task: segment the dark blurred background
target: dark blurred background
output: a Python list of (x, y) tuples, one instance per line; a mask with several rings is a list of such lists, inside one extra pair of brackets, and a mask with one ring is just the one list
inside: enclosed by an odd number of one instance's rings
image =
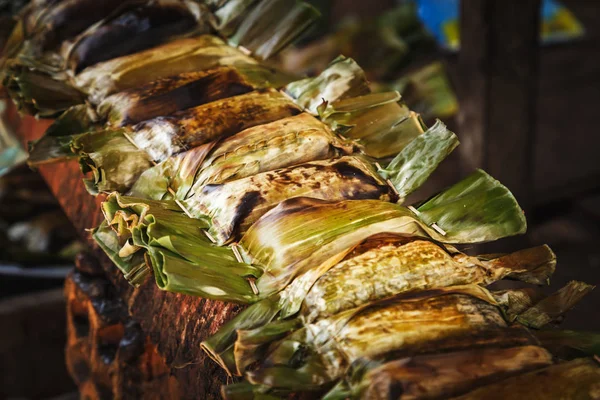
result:
[[(354, 57), (366, 70), (375, 87), (399, 90), (410, 107), (420, 112), (429, 124), (439, 117), (458, 135), (462, 144), (444, 163), (412, 200), (419, 201), (472, 172), (474, 168), (483, 168), (511, 189), (527, 213), (530, 228), (526, 236), (469, 251), (497, 252), (546, 243), (557, 253), (558, 265), (549, 292), (575, 279), (592, 284), (600, 284), (600, 144), (596, 110), (600, 93), (600, 3), (595, 0), (561, 0), (559, 15), (545, 14), (542, 0), (445, 0), (412, 2), (412, 11), (398, 8), (410, 3), (391, 0), (311, 0), (323, 12), (323, 21), (277, 61), (287, 68), (303, 74), (315, 74), (339, 53)], [(62, 282), (81, 243), (41, 178), (25, 166), (4, 169), (0, 164), (0, 369), (4, 377), (0, 385), (0, 398), (40, 398), (75, 397), (75, 389), (64, 368), (65, 322)], [(595, 290), (569, 313), (561, 327), (600, 332), (600, 290)], [(19, 120), (3, 114), (0, 143), (15, 152), (18, 146), (5, 134), (17, 128)], [(5, 17), (0, 24), (0, 35), (9, 30), (7, 15), (17, 10), (20, 2), (0, 0), (0, 11)], [(19, 163), (23, 155), (2, 153), (0, 160)], [(0, 115), (6, 110), (8, 98), (1, 98)]]

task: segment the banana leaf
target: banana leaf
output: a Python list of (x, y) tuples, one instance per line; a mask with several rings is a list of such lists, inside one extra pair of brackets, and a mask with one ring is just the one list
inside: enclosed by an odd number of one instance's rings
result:
[(425, 126), (419, 116), (403, 104), (399, 103), (400, 95), (396, 92), (389, 92), (385, 93), (375, 93), (337, 101), (320, 107), (319, 112), (321, 119), (339, 133), (358, 142), (362, 147), (365, 153), (376, 158), (382, 158), (395, 155), (401, 151), (416, 138), (424, 132)]
[(484, 172), (479, 171), (416, 208), (417, 213), (399, 205), (380, 201), (360, 200), (333, 202), (304, 198), (289, 199), (268, 212), (249, 229), (240, 241), (246, 260), (263, 266), (266, 273), (257, 282), (259, 292), (264, 295), (271, 294), (283, 289), (292, 279), (344, 250), (357, 244), (373, 234), (383, 232), (398, 233), (432, 238), (443, 243), (472, 243), (483, 242), (523, 233), (527, 226), (522, 212), (511, 193), (503, 186)]
[(148, 50), (102, 62), (87, 68), (73, 78), (74, 86), (86, 93), (91, 104), (98, 104), (108, 96), (114, 93), (133, 88), (139, 87), (149, 82), (163, 78), (180, 74), (210, 69), (219, 66), (237, 66), (257, 63), (257, 61), (225, 43), (221, 38), (209, 35), (202, 35), (197, 37), (177, 40), (168, 43)]
[(202, 190), (184, 201), (184, 205), (192, 217), (210, 217), (211, 225), (209, 231), (220, 245), (245, 232), (259, 218), (282, 201), (297, 197), (302, 197), (335, 201), (353, 199), (377, 199), (385, 201), (394, 201), (396, 197), (391, 187), (378, 175), (373, 167), (364, 159), (354, 156), (345, 156), (337, 159), (311, 162), (291, 167), (270, 171), (220, 184), (211, 184), (204, 186)]
[(395, 90), (401, 93), (404, 101), (409, 105), (412, 110), (422, 115), (424, 119), (429, 120), (435, 118), (449, 118), (455, 115), (458, 111), (459, 106), (457, 98), (450, 84), (449, 79), (442, 63), (438, 62), (434, 62), (389, 83), (380, 83), (374, 84), (374, 91), (386, 91)]
[[(211, 147), (209, 156), (205, 159), (192, 154), (188, 157), (185, 153), (194, 152), (194, 149), (171, 158), (145, 172), (134, 185), (131, 192), (133, 196), (157, 199), (167, 199), (172, 196), (167, 189), (170, 187), (176, 194), (175, 199), (184, 200), (189, 194), (199, 193), (206, 184), (219, 184), (273, 170), (312, 161), (332, 158), (352, 152), (352, 147), (339, 140), (325, 125), (307, 113), (297, 115), (247, 129), (222, 141), (205, 145)], [(184, 163), (182, 157), (193, 161)], [(178, 167), (180, 162), (186, 167)]]
[(219, 7), (214, 13), (216, 20), (217, 18), (216, 28), (222, 36), (229, 37), (235, 33), (242, 21), (244, 17), (248, 12), (260, 0), (224, 0), (217, 6)]
[[(505, 277), (542, 285), (554, 271), (556, 260), (552, 251), (546, 246), (541, 246), (492, 259), (485, 259), (481, 257), (471, 257), (432, 241), (408, 236), (387, 234), (376, 234), (355, 247), (347, 249), (297, 278), (281, 293), (270, 297), (250, 307), (247, 315), (243, 313), (233, 319), (230, 325), (222, 327), (218, 333), (202, 344), (210, 354), (222, 354), (233, 350), (233, 345), (247, 347), (243, 338), (238, 338), (234, 331), (226, 332), (243, 321), (245, 328), (260, 332), (260, 327), (275, 318), (281, 319), (293, 316), (300, 310), (299, 316), (302, 321), (311, 323), (372, 301), (410, 291), (447, 287), (455, 285), (472, 284), (487, 285)], [(519, 313), (532, 306), (530, 301), (524, 309), (516, 307), (509, 296), (494, 293), (494, 298), (508, 311)], [(213, 358), (229, 358), (222, 355)], [(245, 366), (235, 366), (239, 370)]]
[(570, 309), (595, 287), (586, 283), (575, 281), (571, 281), (564, 287), (552, 295), (542, 300), (516, 317), (518, 322), (527, 326), (538, 329), (557, 319)]
[[(154, 161), (162, 161), (189, 148), (193, 148), (236, 133), (244, 129), (297, 114), (299, 111), (293, 103), (276, 91), (270, 90), (259, 91), (220, 100), (176, 113), (166, 117), (158, 117), (130, 127), (112, 129), (75, 136), (72, 145), (73, 152), (78, 154), (84, 172), (93, 172), (94, 179), (87, 181), (88, 190), (93, 194), (106, 191), (115, 191), (126, 193), (143, 173), (151, 168)], [(128, 167), (124, 168), (122, 163), (127, 163)]]
[(379, 80), (386, 79), (394, 75), (415, 58), (420, 52), (427, 52), (434, 49), (433, 41), (423, 27), (416, 12), (416, 6), (411, 2), (407, 2), (399, 6), (391, 9), (376, 18), (363, 18), (359, 15), (347, 17), (337, 24), (334, 30), (299, 48), (294, 48), (282, 54), (282, 63), (286, 69), (298, 73), (319, 73), (326, 67), (328, 62), (338, 55), (343, 54), (354, 59), (364, 68), (367, 75), (370, 79)]
[(129, 194), (134, 197), (151, 199), (156, 200), (180, 200), (185, 199), (188, 193), (191, 188), (198, 170), (207, 156), (214, 147), (216, 143), (212, 142), (207, 144), (196, 147), (184, 152), (171, 157), (159, 164), (143, 172), (132, 187)]
[[(250, 265), (237, 262), (234, 254), (230, 248), (214, 246), (202, 232), (208, 227), (206, 220), (188, 218), (174, 201), (163, 201), (141, 200), (112, 193), (101, 206), (108, 225), (115, 231), (120, 248), (111, 250), (121, 258), (145, 252), (145, 268), (152, 268), (157, 286), (163, 290), (193, 295), (211, 299), (241, 303), (256, 302), (256, 297), (247, 279), (257, 277), (261, 271)], [(100, 229), (93, 234), (95, 239), (103, 242), (102, 247), (108, 247), (105, 238), (99, 236)]]
[(84, 179), (87, 190), (95, 195), (101, 192), (119, 191), (125, 193), (144, 171), (152, 167), (152, 161), (146, 152), (137, 148), (123, 135), (124, 129), (84, 134), (69, 138), (73, 153), (78, 155), (81, 168), (84, 174), (92, 174), (89, 178)]
[(70, 150), (74, 135), (110, 128), (116, 128), (161, 116), (167, 115), (181, 110), (249, 92), (254, 89), (281, 86), (289, 80), (285, 75), (266, 67), (255, 65), (236, 67), (220, 67), (210, 70), (183, 74), (173, 77), (161, 79), (138, 88), (127, 90), (108, 97), (95, 110), (85, 105), (79, 105), (69, 108), (51, 125), (42, 138), (30, 144), (30, 164), (34, 165), (63, 159), (75, 156)]
[(438, 120), (432, 127), (423, 134), (416, 137), (389, 163), (385, 169), (378, 171), (381, 175), (390, 180), (396, 189), (400, 198), (403, 199), (409, 194), (421, 186), (442, 161), (454, 150), (459, 143), (455, 134), (448, 130), (444, 124)]
[(76, 74), (88, 67), (104, 61), (142, 51), (161, 44), (177, 36), (194, 33), (210, 33), (210, 25), (207, 19), (208, 12), (200, 7), (198, 3), (167, 0), (155, 0), (146, 2), (133, 2), (125, 3), (119, 10), (88, 29), (73, 41), (72, 45), (67, 44), (63, 55), (67, 68)]
[(525, 398), (533, 400), (584, 399), (592, 399), (597, 398), (598, 386), (600, 379), (600, 369), (596, 360), (585, 358), (559, 363), (543, 369), (512, 377), (474, 390), (464, 395), (454, 398), (460, 400), (481, 399), (485, 398), (490, 400), (512, 398)]
[(38, 117), (47, 118), (55, 116), (70, 107), (84, 102), (85, 95), (65, 81), (58, 80), (45, 73), (31, 70), (26, 66), (9, 61), (4, 67), (4, 77), (2, 84), (6, 89), (9, 95), (15, 103), (19, 112), (34, 115)]
[[(369, 238), (358, 246), (341, 261), (319, 276), (311, 277), (314, 282), (305, 294), (294, 293), (295, 282), (291, 284), (282, 296), (290, 304), (301, 303), (303, 319), (309, 322), (330, 316), (365, 303), (407, 291), (429, 289), (467, 284), (475, 284), (488, 285), (506, 277), (523, 280), (530, 283), (545, 283), (554, 271), (556, 263), (555, 255), (546, 245), (524, 250), (491, 260), (472, 257), (456, 251), (452, 251), (430, 240), (387, 234), (381, 234)], [(291, 313), (284, 308), (282, 315), (286, 316)], [(298, 304), (291, 309), (292, 313), (300, 308)]]
[(298, 114), (300, 111), (294, 103), (273, 89), (266, 89), (215, 101), (166, 116), (148, 120), (133, 126), (129, 134), (133, 142), (141, 149), (145, 150), (155, 162), (163, 161), (172, 155), (203, 144), (230, 136), (248, 128)]
[(299, 106), (316, 115), (319, 107), (324, 102), (331, 103), (342, 99), (364, 95), (369, 93), (368, 83), (363, 71), (353, 59), (340, 56), (333, 61), (319, 76), (312, 78), (308, 78), (288, 84), (285, 88), (286, 93), (290, 95)]
[[(300, 35), (310, 27), (320, 14), (315, 8), (306, 2), (294, 0), (261, 0), (245, 17), (231, 38), (230, 43), (235, 46), (242, 46), (261, 59), (270, 58), (292, 42)], [(244, 7), (249, 2), (242, 2)]]
[(52, 7), (37, 11), (43, 13), (43, 17), (36, 17), (35, 29), (32, 25), (33, 21), (29, 22), (30, 28), (28, 29), (34, 36), (32, 39), (41, 52), (58, 50), (62, 42), (66, 40), (74, 37), (85, 30), (92, 25), (106, 17), (123, 4), (123, 1), (113, 0), (98, 1), (96, 0), (62, 0)]
[[(437, 352), (479, 347), (483, 343), (489, 344), (490, 334), (505, 330), (507, 325), (488, 292), (477, 286), (458, 287), (400, 295), (354, 309), (303, 327), (272, 346), (268, 355), (258, 368), (246, 373), (247, 380), (251, 383), (293, 390), (309, 391), (318, 389), (327, 383), (334, 382), (343, 377), (352, 363), (362, 358), (377, 359), (404, 354), (405, 356), (427, 352)], [(494, 341), (501, 343), (509, 336), (496, 336)]]
[(256, 89), (273, 88), (278, 88), (283, 86), (291, 80), (290, 76), (274, 69), (260, 65), (243, 65), (234, 67), (226, 66), (218, 67), (203, 71), (191, 72), (156, 80), (141, 87), (123, 91), (110, 96), (100, 103), (97, 110), (99, 116), (107, 121), (110, 126), (117, 127), (136, 123), (163, 115), (168, 115), (178, 111), (226, 98), (246, 93)]
[(521, 346), (509, 348), (483, 348), (443, 354), (424, 355), (400, 359), (383, 364), (363, 362), (353, 367), (347, 377), (322, 398), (326, 400), (363, 399), (423, 399), (446, 398), (464, 393), (484, 385), (499, 381), (508, 377), (552, 365), (552, 355), (539, 346)]

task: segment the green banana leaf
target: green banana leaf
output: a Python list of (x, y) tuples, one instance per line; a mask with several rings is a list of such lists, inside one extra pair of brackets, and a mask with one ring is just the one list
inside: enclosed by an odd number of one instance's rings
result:
[[(260, 275), (260, 270), (250, 265), (238, 262), (231, 249), (213, 245), (202, 231), (208, 227), (206, 220), (188, 218), (175, 202), (163, 201), (141, 200), (113, 193), (103, 202), (102, 207), (108, 225), (116, 232), (118, 243), (122, 245), (116, 253), (119, 257), (126, 257), (139, 252), (144, 253), (145, 266), (152, 269), (158, 287), (164, 290), (194, 295), (212, 299), (240, 303), (250, 303), (258, 300), (246, 278), (255, 278)], [(97, 236), (100, 230), (95, 232), (94, 239), (104, 241), (104, 247), (109, 247), (104, 237)]]
[(422, 185), (437, 167), (459, 144), (458, 139), (454, 133), (450, 132), (442, 122), (438, 120), (432, 127), (423, 134), (418, 136), (405, 147), (387, 166), (384, 170), (378, 172), (390, 180), (396, 189), (400, 198), (403, 199)]

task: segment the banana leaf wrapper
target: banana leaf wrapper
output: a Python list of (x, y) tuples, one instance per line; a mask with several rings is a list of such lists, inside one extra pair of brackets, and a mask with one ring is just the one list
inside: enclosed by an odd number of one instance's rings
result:
[(373, 85), (375, 91), (384, 91), (395, 90), (401, 93), (403, 99), (410, 107), (414, 111), (420, 114), (426, 120), (430, 120), (434, 118), (450, 118), (458, 112), (459, 106), (456, 95), (451, 86), (449, 79), (442, 63), (438, 62), (434, 62), (419, 69), (397, 80), (390, 83), (382, 83)]
[(535, 400), (539, 399), (550, 400), (566, 399), (589, 400), (598, 398), (598, 382), (600, 382), (600, 368), (596, 360), (588, 358), (583, 358), (561, 363), (545, 368), (509, 378), (474, 390), (464, 395), (454, 398), (459, 400), (480, 399), (488, 399), (525, 398)]
[(275, 121), (279, 119), (299, 114), (300, 110), (295, 104), (275, 90), (271, 89), (267, 89), (219, 100), (175, 113), (165, 117), (158, 117), (133, 126), (129, 135), (132, 141), (141, 149), (145, 150), (155, 162), (165, 161), (170, 156), (194, 147), (233, 135), (247, 128)]
[(32, 26), (33, 21), (27, 22), (30, 26), (29, 30), (34, 36), (32, 39), (41, 52), (58, 50), (63, 41), (73, 38), (85, 30), (90, 26), (110, 15), (123, 4), (123, 1), (111, 0), (104, 1), (86, 0), (64, 0), (52, 7), (37, 11), (44, 14), (43, 17), (36, 17), (37, 22)]
[[(482, 344), (489, 345), (490, 340), (499, 344), (511, 340), (509, 335), (493, 337), (490, 333), (507, 330), (507, 325), (494, 301), (484, 289), (477, 286), (465, 286), (401, 295), (363, 306), (305, 326), (273, 345), (263, 363), (256, 369), (245, 374), (250, 383), (294, 390), (314, 390), (325, 384), (336, 381), (344, 376), (350, 365), (360, 359), (384, 359), (394, 356), (475, 348)], [(246, 334), (238, 331), (239, 336)]]
[(96, 109), (83, 105), (74, 106), (65, 111), (49, 128), (41, 139), (30, 144), (30, 164), (34, 165), (73, 157), (70, 147), (74, 135), (131, 125), (157, 117), (171, 114), (178, 111), (249, 92), (255, 89), (271, 87), (279, 87), (289, 80), (287, 76), (269, 68), (257, 65), (235, 67), (219, 67), (205, 71), (186, 73), (152, 82), (141, 87), (127, 90), (108, 97)]
[(387, 178), (396, 189), (399, 197), (403, 199), (422, 185), (438, 166), (459, 144), (458, 139), (454, 133), (448, 130), (442, 122), (438, 120), (435, 124), (424, 133), (417, 136), (405, 146), (383, 170), (378, 170), (379, 174)]
[(304, 198), (289, 199), (270, 211), (254, 224), (241, 239), (240, 244), (247, 261), (264, 266), (266, 274), (256, 283), (261, 294), (271, 294), (283, 289), (293, 278), (377, 233), (386, 232), (428, 237), (443, 243), (472, 243), (483, 242), (523, 233), (526, 229), (526, 222), (522, 211), (508, 189), (482, 171), (478, 171), (469, 177), (417, 207), (415, 213), (409, 209), (396, 204), (371, 200), (354, 200), (335, 202)]
[(208, 103), (214, 101), (250, 92), (257, 89), (278, 88), (283, 86), (290, 81), (291, 76), (271, 68), (258, 65), (223, 66), (201, 71), (185, 73), (153, 81), (139, 88), (135, 88), (120, 92), (106, 98), (103, 102), (99, 104), (97, 112), (101, 118), (105, 119), (110, 126), (115, 127), (133, 124), (163, 115), (168, 115), (178, 111)]
[(327, 200), (370, 199), (378, 199), (384, 201), (394, 201), (396, 197), (391, 187), (378, 175), (373, 167), (364, 159), (354, 156), (345, 156), (334, 160), (316, 161), (291, 167), (266, 172), (221, 184), (206, 185), (201, 191), (184, 201), (184, 206), (193, 217), (208, 216), (211, 221), (210, 232), (220, 245), (225, 243), (240, 233), (246, 232), (249, 227), (264, 214), (281, 202), (294, 197), (301, 197)]
[[(421, 238), (388, 234), (376, 234), (354, 248), (347, 249), (297, 278), (279, 294), (270, 297), (250, 307), (202, 344), (215, 359), (229, 358), (224, 355), (232, 351), (236, 336), (235, 331), (243, 321), (245, 330), (254, 330), (264, 338), (264, 333), (260, 327), (274, 319), (290, 318), (300, 311), (299, 317), (302, 321), (310, 323), (371, 302), (410, 291), (423, 290), (468, 284), (489, 284), (505, 277), (542, 285), (554, 271), (556, 260), (554, 253), (546, 246), (539, 246), (489, 260), (465, 255), (452, 248)], [(505, 315), (522, 312), (541, 299), (535, 297), (536, 293), (516, 295), (523, 301), (515, 303), (512, 295), (494, 293), (494, 298), (505, 307)], [(247, 349), (253, 345), (257, 351), (265, 347), (265, 342), (248, 344), (240, 340), (236, 344)], [(245, 365), (231, 365), (226, 368), (241, 371)], [(277, 333), (283, 335), (289, 333), (285, 330)], [(273, 322), (265, 329), (273, 329)], [(272, 341), (282, 338), (271, 336)], [(520, 306), (527, 300), (525, 307)]]
[[(297, 114), (299, 111), (293, 103), (274, 90), (267, 90), (223, 99), (177, 113), (167, 117), (159, 117), (134, 126), (80, 135), (75, 138), (72, 145), (73, 151), (80, 156), (80, 163), (84, 172), (93, 172), (93, 179), (88, 181), (88, 190), (93, 194), (104, 191), (128, 192), (141, 175), (152, 167), (154, 162), (166, 160), (171, 156), (184, 151), (234, 134), (244, 129)], [(124, 168), (124, 163), (128, 163), (128, 168)]]
[[(220, 184), (234, 180), (244, 178), (264, 172), (317, 160), (324, 160), (351, 153), (353, 148), (338, 138), (322, 123), (307, 113), (297, 115), (247, 129), (222, 141), (201, 146), (171, 158), (143, 173), (131, 190), (132, 196), (159, 199), (167, 199), (174, 195), (168, 192), (169, 187), (175, 192), (175, 199), (184, 200), (189, 194), (199, 193), (206, 184)], [(208, 157), (196, 157), (197, 149), (210, 146)]]
[(332, 316), (342, 311), (359, 306), (365, 303), (409, 291), (469, 284), (488, 285), (506, 277), (517, 278), (530, 283), (541, 284), (545, 283), (554, 271), (556, 263), (555, 256), (548, 246), (540, 246), (490, 260), (481, 259), (448, 249), (432, 241), (419, 238), (383, 234), (370, 238), (357, 247), (342, 261), (318, 277), (305, 296), (286, 292), (283, 296), (290, 296), (285, 300), (297, 303), (302, 302), (302, 311), (303, 319), (309, 322)]
[[(372, 157), (379, 158), (394, 156), (425, 131), (426, 127), (419, 115), (410, 110), (406, 105), (399, 103), (400, 95), (396, 92), (369, 94), (357, 97), (339, 100), (330, 104), (323, 104), (318, 111), (322, 120), (337, 132), (355, 141), (362, 146), (364, 152)], [(434, 129), (444, 129), (439, 124)]]
[[(94, 233), (94, 237), (103, 248), (111, 248), (111, 252), (122, 259), (139, 253), (143, 254), (145, 262), (144, 268), (151, 268), (158, 287), (164, 290), (198, 296), (211, 299), (241, 303), (249, 303), (257, 300), (247, 279), (257, 277), (260, 272), (257, 268), (238, 262), (230, 248), (214, 246), (202, 232), (208, 226), (206, 221), (188, 218), (174, 201), (163, 201), (141, 200), (112, 193), (101, 206), (107, 223), (114, 233), (112, 240), (113, 245), (109, 246), (110, 240), (98, 235), (99, 229)], [(125, 277), (136, 276), (129, 271)], [(130, 280), (134, 285), (140, 280)], [(115, 249), (115, 240), (119, 247)]]
[(161, 44), (174, 37), (192, 33), (209, 33), (211, 28), (207, 18), (208, 12), (195, 3), (169, 0), (125, 3), (119, 11), (92, 26), (74, 40), (73, 44), (66, 43), (64, 53), (65, 65), (75, 74), (100, 62), (105, 61), (138, 52)]
[(261, 59), (267, 59), (276, 54), (292, 42), (309, 28), (320, 16), (318, 10), (307, 2), (292, 0), (261, 0), (244, 19), (235, 33), (229, 40), (232, 45), (244, 47)]
[(334, 32), (322, 36), (299, 49), (291, 49), (282, 54), (282, 63), (287, 70), (294, 71), (298, 73), (318, 73), (324, 69), (331, 60), (340, 54), (353, 58), (364, 68), (368, 78), (376, 80), (386, 79), (396, 74), (413, 59), (415, 55), (433, 48), (433, 42), (423, 27), (416, 12), (416, 6), (412, 3), (406, 3), (389, 10), (376, 18), (346, 18), (339, 23)]
[(72, 152), (78, 155), (82, 172), (87, 176), (84, 180), (87, 191), (94, 195), (103, 192), (117, 191), (123, 193), (127, 192), (142, 173), (153, 166), (153, 162), (147, 153), (134, 145), (124, 136), (124, 130), (120, 129), (84, 134), (68, 139), (68, 146), (72, 147)]
[(324, 396), (324, 400), (363, 399), (424, 399), (445, 398), (465, 393), (478, 387), (529, 371), (546, 367), (552, 364), (552, 355), (542, 348), (537, 346), (522, 346), (509, 348), (486, 348), (440, 354), (418, 356), (397, 360), (380, 365), (364, 365), (353, 367), (347, 378)]
[(86, 93), (91, 104), (98, 104), (108, 96), (117, 92), (141, 86), (145, 84), (159, 79), (184, 73), (206, 70), (220, 66), (237, 66), (258, 63), (253, 58), (228, 45), (220, 38), (210, 35), (202, 35), (192, 38), (179, 39), (151, 49), (99, 63), (82, 71), (73, 78), (74, 86)]
[(319, 107), (324, 102), (331, 103), (342, 99), (364, 95), (370, 92), (364, 72), (356, 62), (350, 58), (340, 56), (333, 61), (319, 76), (312, 78), (308, 78), (288, 84), (285, 88), (286, 93), (292, 97), (299, 106), (316, 115)]
[(84, 94), (69, 84), (65, 81), (56, 79), (45, 73), (32, 70), (28, 67), (10, 61), (5, 65), (4, 76), (2, 84), (16, 105), (19, 112), (37, 116), (37, 117), (48, 118), (55, 116), (72, 106), (83, 103), (85, 98)]
[(555, 293), (542, 300), (516, 317), (516, 321), (532, 328), (538, 329), (557, 319), (570, 309), (595, 287), (585, 283), (576, 281), (572, 281)]

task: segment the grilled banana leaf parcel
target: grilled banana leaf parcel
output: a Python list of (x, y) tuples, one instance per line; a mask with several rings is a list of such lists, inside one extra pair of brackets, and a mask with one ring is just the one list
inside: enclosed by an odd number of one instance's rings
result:
[(333, 201), (353, 199), (377, 199), (385, 201), (396, 201), (396, 196), (392, 189), (376, 172), (370, 163), (358, 156), (345, 156), (334, 160), (316, 161), (291, 167), (270, 171), (220, 184), (210, 184), (183, 202), (187, 210), (194, 217), (208, 216), (211, 220), (210, 232), (220, 245), (225, 243), (240, 232), (244, 232), (259, 218), (282, 201), (296, 197), (306, 197)]
[(292, 390), (315, 390), (328, 383), (337, 381), (345, 375), (350, 365), (360, 359), (384, 360), (391, 358), (426, 353), (468, 349), (494, 344), (499, 345), (512, 345), (524, 341), (529, 345), (533, 339), (523, 334), (499, 334), (509, 330), (500, 310), (487, 291), (477, 286), (464, 286), (445, 289), (403, 294), (341, 313), (333, 317), (306, 325), (273, 345), (258, 368), (246, 373), (246, 377), (250, 383)]
[[(171, 158), (142, 174), (131, 190), (131, 194), (136, 197), (145, 197), (159, 200), (171, 198), (169, 188), (174, 192), (177, 199), (184, 200), (192, 194), (200, 192), (206, 184), (220, 184), (234, 180), (244, 178), (264, 172), (312, 161), (329, 159), (352, 153), (352, 146), (346, 143), (333, 134), (326, 125), (307, 113), (297, 115), (247, 129), (222, 141), (198, 147)], [(207, 148), (210, 153), (207, 157), (197, 157), (200, 147)]]
[(291, 101), (274, 89), (266, 89), (216, 101), (178, 112), (168, 116), (148, 120), (134, 126), (128, 134), (134, 143), (141, 149), (145, 150), (155, 162), (165, 161), (169, 156), (183, 151), (189, 148), (194, 147), (227, 137), (251, 127), (271, 122), (300, 113), (298, 107)]
[(600, 382), (600, 368), (596, 359), (581, 358), (572, 361), (559, 363), (540, 370), (533, 371), (526, 374), (515, 376), (474, 390), (455, 399), (459, 400), (486, 399), (490, 400), (511, 398), (525, 398), (535, 400), (553, 400), (566, 399), (589, 400), (598, 399), (598, 382)]
[(240, 241), (247, 261), (264, 266), (266, 274), (256, 282), (261, 294), (270, 294), (281, 290), (294, 278), (376, 233), (387, 232), (429, 237), (444, 243), (471, 243), (484, 242), (522, 233), (527, 229), (524, 215), (510, 191), (483, 171), (479, 171), (412, 210), (392, 203), (369, 200), (360, 200), (333, 202), (303, 198), (290, 199), (268, 212), (249, 229)]
[(218, 100), (250, 92), (257, 89), (272, 88), (278, 88), (283, 86), (292, 79), (289, 75), (268, 67), (257, 64), (250, 64), (233, 67), (229, 66), (223, 66), (201, 71), (190, 72), (156, 80), (139, 88), (135, 88), (120, 92), (110, 96), (100, 103), (97, 111), (100, 117), (106, 120), (110, 126), (122, 126), (136, 123), (163, 115), (168, 115), (181, 110)]
[(204, 71), (186, 73), (152, 82), (141, 87), (127, 90), (108, 97), (97, 108), (80, 105), (72, 107), (62, 114), (49, 128), (40, 140), (30, 143), (30, 156), (29, 163), (33, 165), (62, 159), (74, 156), (69, 147), (74, 135), (135, 124), (148, 119), (171, 114), (175, 112), (230, 97), (247, 93), (255, 89), (279, 87), (289, 80), (287, 76), (275, 70), (259, 65), (250, 65), (238, 67), (219, 67)]
[[(73, 142), (72, 147), (79, 158), (84, 172), (95, 171), (93, 181), (89, 181), (88, 189), (94, 194), (103, 191), (118, 191), (124, 194), (128, 191), (143, 172), (151, 168), (153, 162), (167, 160), (170, 156), (184, 151), (234, 134), (244, 129), (294, 115), (300, 112), (293, 103), (275, 90), (253, 92), (220, 100), (176, 113), (166, 117), (160, 117), (129, 127), (79, 135)], [(125, 160), (137, 167), (124, 169), (120, 164)], [(127, 153), (119, 154), (122, 148), (127, 149)], [(112, 141), (117, 141), (121, 144), (117, 147)]]
[(208, 12), (200, 8), (199, 4), (174, 0), (152, 0), (154, 1), (125, 3), (117, 12), (90, 28), (76, 39), (72, 45), (65, 43), (66, 53), (64, 57), (67, 67), (76, 74), (88, 67), (104, 61), (134, 53), (156, 46), (167, 41), (172, 37), (192, 33), (209, 33), (211, 29), (207, 16)]
[[(94, 232), (93, 237), (121, 269), (132, 284), (140, 284), (151, 270), (160, 289), (219, 300), (246, 303), (256, 301), (256, 297), (247, 279), (259, 276), (260, 271), (253, 266), (238, 262), (230, 248), (214, 246), (202, 232), (208, 226), (206, 221), (188, 218), (174, 201), (142, 201), (112, 193), (102, 205), (102, 210), (106, 219), (105, 224)], [(144, 258), (144, 264), (138, 265), (140, 253)]]
[[(556, 262), (553, 252), (545, 245), (492, 259), (468, 256), (450, 247), (422, 238), (383, 233), (372, 236), (356, 247), (347, 249), (295, 279), (281, 292), (249, 307), (221, 329), (217, 334), (202, 343), (203, 348), (223, 366), (233, 348), (235, 333), (243, 323), (243, 329), (263, 332), (260, 328), (274, 318), (282, 319), (292, 317), (300, 310), (300, 320), (310, 323), (368, 303), (409, 291), (432, 289), (467, 284), (486, 285), (506, 277), (536, 284), (544, 284), (553, 273)], [(516, 313), (521, 313), (533, 305), (532, 296), (518, 296), (519, 304), (515, 305), (515, 293), (499, 295), (498, 300)], [(236, 360), (236, 365), (225, 365), (228, 370), (241, 371), (256, 361), (256, 354), (240, 354)], [(245, 343), (247, 336), (236, 341), (236, 349), (268, 346), (269, 343)], [(286, 322), (282, 321), (265, 326), (265, 330), (274, 325), (285, 326)]]
[[(429, 289), (467, 284), (475, 284), (488, 285), (505, 277), (516, 279), (535, 284), (545, 284), (554, 271), (556, 263), (555, 256), (548, 246), (540, 246), (489, 260), (470, 256), (426, 239), (387, 234), (380, 234), (368, 239), (357, 247), (340, 262), (317, 278), (306, 295), (298, 299), (294, 299), (299, 295), (289, 290), (282, 295), (288, 302), (303, 301), (301, 313), (304, 319), (311, 322), (369, 302), (408, 291)], [(294, 287), (295, 282), (290, 285), (290, 289)]]
[(352, 366), (351, 371), (345, 379), (322, 398), (325, 400), (362, 399), (378, 399), (401, 400), (446, 398), (464, 393), (486, 384), (499, 381), (515, 375), (546, 367), (552, 364), (552, 355), (539, 346), (520, 346), (508, 348), (483, 348), (442, 354), (422, 355), (401, 359), (382, 364), (374, 363), (360, 363), (356, 366)]
[(235, 66), (251, 64), (258, 64), (255, 59), (228, 45), (220, 38), (210, 35), (202, 35), (197, 37), (176, 40), (148, 50), (102, 62), (87, 68), (75, 76), (73, 80), (75, 86), (87, 94), (89, 101), (93, 104), (98, 104), (110, 94), (137, 87), (158, 79), (190, 72), (206, 70), (220, 66)]

